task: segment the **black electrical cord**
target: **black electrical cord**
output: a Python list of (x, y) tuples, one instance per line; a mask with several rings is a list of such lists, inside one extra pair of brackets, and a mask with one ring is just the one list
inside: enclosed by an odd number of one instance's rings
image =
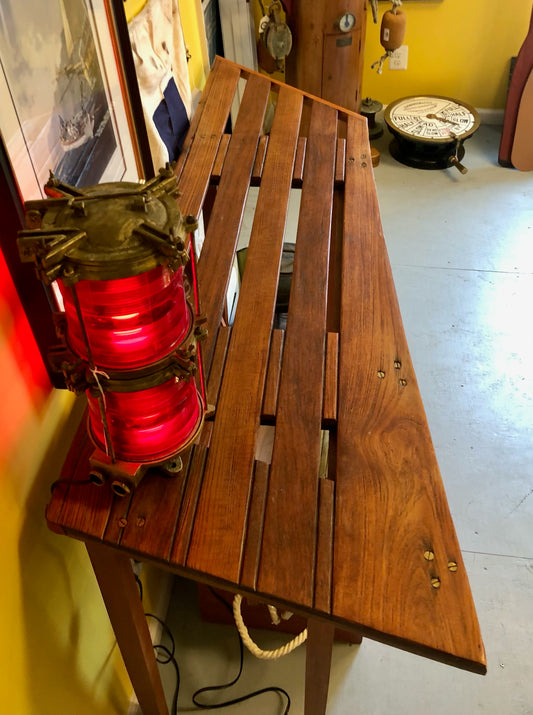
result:
[[(180, 674), (179, 666), (175, 657), (175, 651), (176, 647), (174, 638), (169, 628), (165, 622), (155, 615), (150, 613), (145, 613), (145, 616), (153, 619), (160, 624), (164, 632), (170, 640), (171, 645), (170, 649), (162, 644), (153, 644), (153, 647), (156, 652), (156, 658), (157, 662), (164, 665), (171, 663), (174, 668), (176, 676), (176, 682), (170, 710), (170, 715), (177, 715), (177, 704), (181, 679)], [(161, 651), (165, 656), (163, 659), (161, 656)]]
[(138, 587), (139, 591), (140, 600), (143, 601), (143, 586), (141, 581), (138, 575), (134, 572), (134, 577)]
[[(204, 687), (194, 692), (192, 696), (192, 702), (198, 708), (203, 710), (220, 709), (246, 701), (266, 693), (277, 693), (286, 699), (286, 705), (282, 715), (288, 715), (291, 703), (289, 694), (282, 688), (275, 686), (266, 687), (239, 697), (213, 704), (203, 703), (198, 700), (198, 696), (210, 692), (225, 690), (236, 684), (242, 675), (244, 662), (244, 648), (242, 640), (239, 635), (240, 662), (237, 675), (229, 682), (224, 684)], [(163, 665), (172, 663), (176, 676), (176, 682), (169, 715), (177, 715), (177, 708), (178, 698), (181, 681), (179, 666), (175, 656), (176, 647), (175, 640), (170, 629), (166, 623), (156, 615), (149, 613), (145, 613), (146, 618), (151, 618), (159, 623), (170, 642), (170, 649), (162, 644), (153, 644), (157, 662)], [(214, 590), (210, 588), (212, 595), (218, 599), (233, 616), (232, 606)], [(135, 579), (138, 585), (141, 601), (143, 596), (143, 587), (140, 579), (135, 573)]]
[[(227, 707), (253, 698), (268, 692), (275, 692), (285, 697), (287, 701), (283, 715), (288, 715), (290, 708), (291, 702), (289, 694), (282, 688), (275, 686), (270, 686), (247, 694), (239, 697), (216, 704), (210, 704), (199, 702), (197, 698), (202, 693), (219, 691), (229, 688), (237, 683), (242, 674), (244, 661), (244, 648), (242, 640), (239, 634), (240, 662), (238, 673), (234, 679), (226, 684), (204, 687), (196, 691), (192, 697), (192, 701), (195, 706), (201, 709), (217, 709)], [(212, 595), (216, 597), (233, 616), (233, 611), (231, 605), (211, 587), (210, 590)]]

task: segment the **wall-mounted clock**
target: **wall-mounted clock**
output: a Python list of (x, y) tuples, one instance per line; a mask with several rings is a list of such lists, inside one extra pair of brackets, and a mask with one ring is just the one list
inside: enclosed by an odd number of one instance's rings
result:
[(472, 106), (459, 100), (437, 95), (420, 95), (398, 99), (388, 105), (385, 111), (384, 119), (394, 139), (390, 147), (391, 154), (399, 161), (410, 166), (425, 169), (439, 169), (455, 166), (463, 173), (467, 172), (460, 162), (465, 153), (463, 142), (478, 129), (480, 122), (479, 114)]

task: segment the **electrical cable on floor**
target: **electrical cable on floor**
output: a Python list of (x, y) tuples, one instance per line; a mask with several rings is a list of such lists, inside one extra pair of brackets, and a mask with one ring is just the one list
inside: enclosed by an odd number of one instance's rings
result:
[[(242, 639), (239, 635), (240, 662), (237, 675), (230, 682), (223, 684), (203, 687), (194, 692), (192, 696), (192, 702), (198, 708), (203, 710), (220, 709), (246, 701), (266, 693), (277, 693), (286, 699), (286, 704), (282, 715), (288, 715), (291, 703), (289, 694), (282, 688), (275, 686), (266, 687), (235, 698), (218, 703), (212, 704), (199, 701), (198, 697), (203, 694), (225, 690), (236, 684), (242, 675), (244, 662), (244, 648)], [(170, 715), (177, 715), (177, 705), (180, 686), (181, 682), (179, 666), (175, 656), (175, 640), (169, 627), (163, 620), (151, 613), (145, 613), (145, 617), (154, 619), (159, 623), (170, 642), (170, 648), (162, 644), (153, 644), (157, 662), (163, 665), (172, 664), (176, 675), (176, 683), (171, 704)], [(221, 596), (217, 592), (210, 588), (211, 593), (219, 600), (232, 615), (232, 606)], [(139, 590), (141, 601), (143, 597), (143, 588), (142, 583), (138, 575), (134, 574)]]
[(143, 601), (143, 586), (141, 581), (138, 575), (134, 572), (134, 577), (136, 582), (139, 589), (139, 593), (141, 602)]
[[(217, 691), (228, 688), (236, 684), (242, 674), (244, 661), (244, 648), (242, 639), (239, 633), (240, 661), (239, 671), (237, 675), (230, 683), (214, 686), (208, 686), (200, 689), (195, 692), (192, 697), (192, 701), (198, 708), (207, 709), (215, 709), (227, 707), (253, 698), (268, 692), (275, 692), (285, 697), (287, 702), (282, 715), (286, 715), (289, 713), (291, 702), (289, 694), (282, 688), (275, 686), (270, 686), (247, 694), (243, 696), (216, 704), (209, 704), (198, 702), (198, 696), (204, 693)], [(227, 603), (225, 599), (214, 590), (210, 588), (211, 593), (221, 602), (231, 615), (233, 615), (233, 610), (231, 605)]]
[[(169, 715), (177, 715), (177, 703), (181, 679), (180, 674), (179, 666), (175, 657), (175, 640), (167, 624), (161, 619), (155, 615), (150, 613), (145, 613), (146, 617), (154, 619), (160, 625), (172, 644), (170, 649), (162, 644), (153, 644), (153, 647), (156, 652), (156, 661), (163, 665), (171, 663), (174, 668), (176, 676), (176, 683)], [(162, 658), (160, 654), (162, 652), (166, 657)]]

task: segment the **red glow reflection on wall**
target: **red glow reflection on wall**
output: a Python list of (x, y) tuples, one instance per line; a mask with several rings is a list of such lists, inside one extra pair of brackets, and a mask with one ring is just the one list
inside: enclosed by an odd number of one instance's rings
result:
[[(75, 285), (94, 364), (99, 367), (114, 369), (134, 369), (156, 362), (168, 354), (182, 342), (190, 329), (191, 317), (186, 300), (183, 278), (183, 267), (174, 272), (165, 266), (158, 266), (152, 270), (136, 276), (109, 280), (80, 280)], [(63, 296), (67, 323), (67, 340), (72, 350), (83, 359), (88, 359), (86, 345), (75, 307), (72, 289), (59, 281), (59, 286)]]
[[(174, 378), (158, 386), (135, 392), (105, 392), (106, 413), (112, 444), (117, 456), (122, 460), (136, 462), (150, 462), (161, 461), (173, 455), (187, 443), (194, 434), (201, 417), (199, 398), (194, 380), (181, 380)], [(93, 440), (101, 450), (106, 451), (106, 442), (100, 412), (98, 399), (88, 394), (89, 418), (89, 429)]]
[(0, 461), (10, 452), (26, 422), (36, 410), (42, 406), (51, 389), (50, 381), (28, 321), (21, 304), (3, 255), (0, 251), (0, 392), (2, 396), (2, 409), (0, 413)]

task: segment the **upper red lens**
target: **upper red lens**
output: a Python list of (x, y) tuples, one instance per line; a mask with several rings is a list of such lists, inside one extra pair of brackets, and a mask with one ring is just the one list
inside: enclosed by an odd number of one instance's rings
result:
[(166, 356), (181, 343), (189, 331), (191, 324), (191, 316), (186, 299), (183, 277), (183, 267), (174, 272), (165, 266), (158, 266), (152, 270), (137, 276), (102, 281), (98, 280), (81, 280), (71, 288), (58, 281), (64, 301), (67, 324), (67, 340), (72, 350), (79, 356), (88, 361), (86, 343), (76, 310), (73, 289), (77, 295), (93, 363), (97, 367), (113, 369), (134, 369), (151, 364)]

